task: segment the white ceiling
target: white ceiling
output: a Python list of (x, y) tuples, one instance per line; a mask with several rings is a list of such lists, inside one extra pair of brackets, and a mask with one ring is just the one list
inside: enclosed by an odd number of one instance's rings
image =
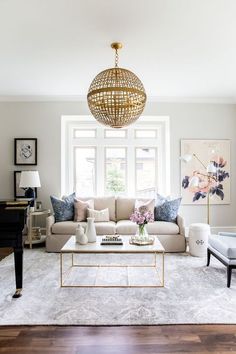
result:
[(236, 0), (36, 0), (0, 0), (0, 96), (75, 96), (86, 95), (90, 83), (98, 72), (113, 65), (114, 59), (110, 43), (119, 40), (125, 45), (120, 54), (120, 66), (128, 68), (135, 72), (143, 82), (149, 98), (201, 98), (236, 99)]

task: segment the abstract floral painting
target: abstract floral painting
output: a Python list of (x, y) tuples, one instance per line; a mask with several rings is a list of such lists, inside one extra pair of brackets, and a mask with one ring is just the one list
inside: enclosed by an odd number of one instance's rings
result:
[[(181, 156), (191, 156), (188, 162), (181, 161), (181, 180), (182, 204), (206, 204), (206, 199), (209, 192), (211, 204), (230, 204), (230, 140), (187, 140), (181, 140)], [(198, 181), (197, 185), (193, 183), (194, 179)], [(208, 171), (208, 166), (210, 166), (210, 174)]]

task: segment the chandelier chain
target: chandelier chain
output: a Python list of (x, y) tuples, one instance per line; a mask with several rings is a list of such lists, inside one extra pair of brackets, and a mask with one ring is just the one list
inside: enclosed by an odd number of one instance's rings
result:
[(115, 49), (115, 67), (118, 67), (118, 63), (119, 59), (118, 49)]

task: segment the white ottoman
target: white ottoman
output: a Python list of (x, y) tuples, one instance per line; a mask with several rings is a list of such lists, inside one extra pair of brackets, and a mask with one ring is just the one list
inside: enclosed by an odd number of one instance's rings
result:
[(190, 225), (189, 230), (189, 250), (191, 255), (193, 256), (200, 257), (204, 257), (207, 255), (208, 239), (208, 238), (210, 234), (210, 226), (207, 224), (199, 223), (195, 223)]

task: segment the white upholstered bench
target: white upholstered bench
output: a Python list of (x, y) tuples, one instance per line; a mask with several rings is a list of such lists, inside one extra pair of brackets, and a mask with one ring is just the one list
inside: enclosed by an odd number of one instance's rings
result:
[(207, 259), (207, 266), (209, 266), (210, 262), (210, 256), (212, 255), (215, 257), (222, 263), (227, 267), (227, 287), (230, 287), (231, 281), (232, 269), (236, 269), (236, 234), (230, 233), (222, 233), (218, 235), (211, 235), (208, 242)]

